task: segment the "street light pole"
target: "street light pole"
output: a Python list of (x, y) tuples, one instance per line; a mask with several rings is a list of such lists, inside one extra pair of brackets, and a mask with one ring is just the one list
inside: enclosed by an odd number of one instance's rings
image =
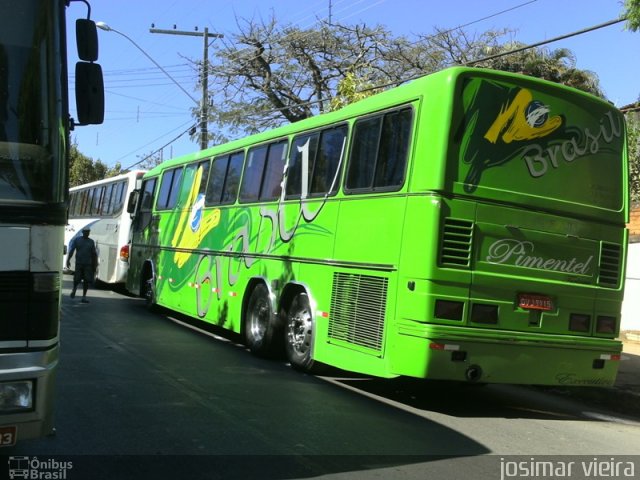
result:
[(186, 90), (157, 62), (143, 49), (138, 45), (135, 41), (125, 34), (111, 27), (103, 22), (96, 22), (96, 26), (102, 30), (106, 31), (110, 31), (118, 34), (125, 38), (129, 41), (141, 52), (157, 67), (182, 91), (197, 105), (199, 102)]

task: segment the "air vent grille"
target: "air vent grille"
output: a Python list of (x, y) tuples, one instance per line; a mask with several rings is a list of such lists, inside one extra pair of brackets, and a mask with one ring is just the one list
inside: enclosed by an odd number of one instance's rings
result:
[(621, 258), (622, 250), (620, 245), (601, 242), (598, 284), (604, 287), (616, 288), (619, 284), (621, 269)]
[(473, 232), (473, 222), (450, 218), (446, 218), (444, 222), (443, 234), (440, 255), (440, 264), (443, 266), (470, 267), (471, 263)]
[(369, 348), (378, 351), (382, 349), (388, 282), (388, 278), (335, 272), (333, 280), (331, 310), (328, 333), (330, 338)]

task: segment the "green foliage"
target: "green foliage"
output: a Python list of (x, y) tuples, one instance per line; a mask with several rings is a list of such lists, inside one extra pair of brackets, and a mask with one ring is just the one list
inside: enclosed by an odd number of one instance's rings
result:
[(163, 162), (164, 158), (163, 151), (155, 151), (148, 154), (138, 156), (139, 161), (136, 163), (135, 168), (140, 169), (149, 170)]
[[(579, 89), (600, 97), (605, 98), (604, 92), (600, 88), (598, 76), (593, 72), (576, 68), (577, 60), (572, 51), (566, 48), (551, 50), (544, 48), (531, 48), (476, 64), (478, 66), (528, 75)], [(514, 42), (501, 45), (488, 51), (491, 56), (512, 50), (516, 50), (525, 47), (524, 43)]]
[(637, 31), (640, 27), (640, 0), (625, 0), (624, 7), (624, 11), (623, 15), (627, 18), (626, 28), (632, 31)]
[(369, 80), (368, 82), (366, 74), (362, 75), (358, 75), (352, 71), (347, 73), (343, 79), (338, 84), (336, 94), (332, 99), (330, 103), (329, 110), (334, 111), (342, 108), (347, 105), (361, 100), (381, 91), (381, 88), (375, 88)]
[(70, 166), (69, 181), (70, 187), (76, 186), (114, 176), (124, 173), (120, 163), (116, 163), (113, 167), (110, 168), (100, 160), (95, 161), (80, 152), (75, 141), (71, 144), (70, 153)]

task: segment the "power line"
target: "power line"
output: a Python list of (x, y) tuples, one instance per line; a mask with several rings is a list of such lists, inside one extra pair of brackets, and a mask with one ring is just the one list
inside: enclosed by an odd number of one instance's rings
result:
[(480, 59), (463, 63), (462, 65), (469, 66), (489, 60), (516, 53), (541, 46), (561, 40), (576, 36), (619, 23), (626, 21), (626, 17), (623, 17), (590, 27), (574, 32), (547, 40), (539, 42), (505, 52), (503, 52)]
[[(187, 129), (182, 132), (174, 138), (159, 148), (149, 154), (137, 162), (123, 169), (124, 170), (130, 170), (134, 167), (142, 163), (157, 153), (161, 151), (172, 143), (176, 141), (184, 135), (197, 127), (196, 123)], [(140, 147), (143, 148), (145, 147)]]

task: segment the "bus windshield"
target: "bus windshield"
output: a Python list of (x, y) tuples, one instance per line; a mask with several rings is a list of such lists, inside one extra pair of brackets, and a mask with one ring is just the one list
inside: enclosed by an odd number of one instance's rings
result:
[(63, 109), (62, 100), (66, 94), (62, 87), (62, 45), (57, 34), (61, 20), (57, 3), (44, 0), (24, 0), (20, 2), (9, 0), (0, 0), (0, 67), (0, 203), (6, 204), (30, 202), (62, 202), (64, 198), (64, 178), (61, 164), (65, 158), (56, 152), (61, 146), (64, 130), (59, 123)]
[(485, 198), (565, 211), (585, 211), (584, 207), (601, 211), (606, 215), (623, 210), (623, 198), (620, 187), (624, 173), (621, 160), (624, 144), (624, 124), (621, 114), (605, 101), (597, 102), (593, 98), (569, 89), (557, 89), (542, 83), (528, 84), (524, 81), (517, 85), (504, 81), (482, 76), (468, 76), (461, 86), (462, 92), (459, 108), (459, 122), (452, 145), (460, 146), (453, 153), (460, 160), (450, 163), (459, 165), (454, 189), (463, 193)]

